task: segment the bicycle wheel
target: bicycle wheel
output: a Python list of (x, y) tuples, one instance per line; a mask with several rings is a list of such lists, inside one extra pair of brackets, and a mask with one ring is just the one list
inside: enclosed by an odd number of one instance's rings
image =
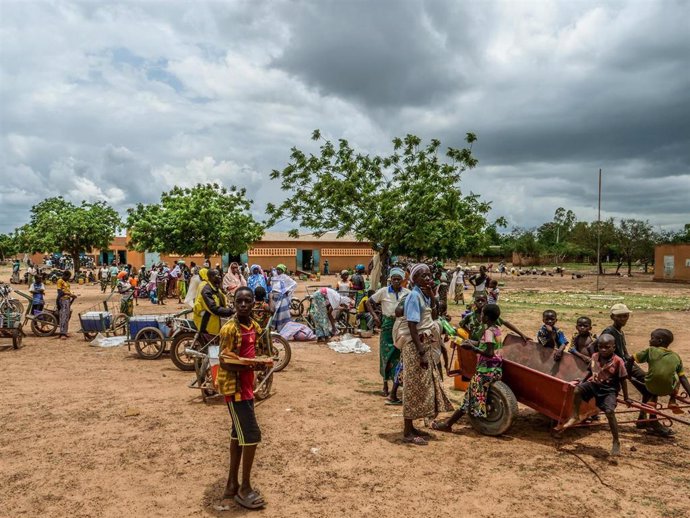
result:
[(289, 309), (291, 317), (297, 317), (302, 315), (301, 311), (302, 307), (301, 302), (300, 300), (294, 297), (290, 299)]
[(273, 379), (273, 372), (269, 369), (255, 371), (255, 384), (254, 395), (256, 400), (260, 401), (265, 399), (269, 397), (271, 390)]
[(278, 372), (284, 369), (289, 364), (291, 357), (291, 347), (289, 341), (279, 334), (275, 333), (270, 333), (271, 347), (271, 352), (274, 362), (274, 372)]
[(159, 329), (152, 327), (148, 327), (140, 330), (135, 337), (135, 349), (140, 358), (148, 360), (154, 360), (160, 357), (163, 353), (165, 347), (163, 334)]
[(22, 314), (24, 313), (24, 307), (22, 303), (18, 300), (14, 299), (8, 299), (7, 302), (9, 305), (12, 311)]

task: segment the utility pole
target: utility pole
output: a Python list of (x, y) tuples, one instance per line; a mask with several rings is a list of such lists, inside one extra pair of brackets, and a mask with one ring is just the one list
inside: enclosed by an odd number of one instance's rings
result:
[(598, 220), (597, 231), (597, 280), (596, 285), (597, 293), (599, 290), (599, 283), (601, 271), (601, 204), (602, 182), (602, 172), (600, 167), (598, 178)]

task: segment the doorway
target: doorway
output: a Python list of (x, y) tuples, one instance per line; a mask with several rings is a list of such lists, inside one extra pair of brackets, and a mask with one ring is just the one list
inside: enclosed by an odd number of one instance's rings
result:
[(314, 267), (314, 255), (312, 250), (302, 250), (302, 258), (300, 266), (302, 271), (311, 272)]

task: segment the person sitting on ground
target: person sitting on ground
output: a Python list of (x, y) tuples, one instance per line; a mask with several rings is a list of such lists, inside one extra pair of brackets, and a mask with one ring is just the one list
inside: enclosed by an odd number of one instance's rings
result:
[(462, 406), (454, 412), (450, 418), (446, 420), (432, 422), (432, 428), (441, 431), (451, 431), (453, 425), (467, 413), (477, 417), (487, 417), (487, 396), (491, 384), (502, 379), (502, 358), (495, 353), (502, 347), (501, 332), (498, 322), (500, 315), (500, 309), (498, 305), (488, 304), (483, 307), (481, 315), (484, 330), (480, 340), (464, 340), (461, 345), (462, 348), (474, 351), (478, 355), (476, 371), (471, 380), (465, 395)]
[(538, 331), (536, 341), (544, 347), (554, 349), (554, 360), (559, 360), (565, 348), (569, 343), (562, 330), (556, 326), (557, 320), (557, 313), (553, 310), (548, 309), (543, 312), (543, 325)]
[(628, 376), (624, 362), (615, 352), (615, 340), (613, 336), (608, 334), (602, 334), (598, 339), (598, 352), (593, 353), (589, 366), (589, 373), (581, 380), (575, 380), (576, 386), (574, 393), (573, 413), (570, 419), (556, 430), (561, 431), (573, 426), (583, 420), (579, 414), (582, 401), (588, 401), (594, 398), (597, 407), (605, 413), (610, 426), (613, 440), (611, 454), (615, 456), (620, 455), (620, 444), (618, 426), (615, 414), (618, 391), (622, 390), (624, 401), (630, 404), (626, 380)]
[[(250, 288), (242, 286), (235, 290), (234, 300), (237, 313), (220, 329), (220, 367), (216, 380), (219, 392), (225, 396), (232, 423), (230, 447), (230, 463), (228, 479), (220, 504), (221, 509), (227, 510), (233, 501), (246, 509), (261, 509), (267, 505), (263, 496), (251, 486), (251, 472), (257, 447), (263, 437), (256, 418), (254, 403), (254, 363), (247, 364), (240, 359), (257, 359), (257, 356), (269, 357), (269, 352), (261, 349), (263, 343), (259, 339), (262, 329), (251, 317), (254, 304), (254, 294)], [(209, 279), (220, 295), (221, 276), (217, 270), (209, 270)], [(242, 476), (240, 484), (239, 475), (240, 463), (242, 467)], [(272, 359), (266, 358), (266, 364), (271, 365)]]
[[(647, 363), (649, 367), (645, 377), (645, 393), (643, 393), (643, 404), (651, 401), (655, 403), (659, 396), (670, 396), (669, 407), (674, 406), (674, 396), (680, 384), (690, 395), (690, 384), (684, 372), (682, 361), (678, 353), (668, 350), (674, 339), (673, 333), (667, 329), (657, 329), (651, 332), (648, 348), (633, 355), (633, 360), (638, 363)], [(653, 421), (650, 427), (656, 434), (666, 437), (673, 435), (672, 430), (660, 424), (653, 413), (650, 417)]]
[[(571, 345), (567, 352), (579, 358), (588, 364), (594, 351), (593, 346), (596, 339), (596, 335), (592, 334), (592, 323), (589, 317), (584, 316), (579, 318), (576, 323), (576, 331), (573, 336)], [(563, 351), (559, 350), (554, 353), (554, 359), (559, 360)]]
[(34, 280), (29, 290), (32, 295), (32, 312), (35, 314), (39, 312), (43, 311), (44, 307), (45, 286), (43, 283), (43, 279), (41, 274), (37, 274), (34, 276)]
[(208, 339), (212, 336), (216, 335), (220, 332), (221, 324), (221, 318), (226, 318), (232, 316), (235, 311), (228, 307), (226, 296), (221, 289), (222, 278), (217, 270), (213, 269), (207, 271), (207, 276), (208, 282), (204, 283), (196, 296), (193, 311), (193, 318), (196, 326), (200, 333)]
[[(474, 310), (466, 314), (462, 319), (459, 326), (463, 328), (468, 332), (470, 339), (477, 341), (481, 339), (484, 331), (484, 326), (481, 319), (481, 314), (482, 308), (488, 303), (486, 294), (479, 294), (474, 297)], [(504, 326), (518, 335), (525, 341), (529, 341), (529, 337), (514, 325), (507, 321), (500, 318), (498, 320), (498, 326)]]
[(490, 280), (487, 292), (487, 300), (488, 304), (498, 304), (498, 300), (500, 293), (498, 286), (498, 280)]

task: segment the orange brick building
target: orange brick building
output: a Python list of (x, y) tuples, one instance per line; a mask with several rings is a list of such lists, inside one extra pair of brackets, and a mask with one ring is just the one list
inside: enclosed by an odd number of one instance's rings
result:
[(654, 281), (679, 282), (683, 282), (690, 283), (690, 244), (666, 244), (655, 246)]
[[(287, 232), (269, 232), (265, 233), (261, 240), (254, 243), (246, 253), (238, 256), (231, 256), (227, 254), (212, 256), (210, 260), (212, 265), (221, 264), (224, 269), (232, 262), (258, 264), (266, 269), (281, 263), (286, 265), (290, 271), (323, 272), (326, 259), (331, 273), (344, 269), (351, 268), (360, 263), (368, 265), (374, 254), (370, 243), (358, 241), (351, 234), (338, 239), (335, 233), (327, 233), (320, 237), (305, 234), (297, 238), (290, 238)], [(189, 265), (192, 261), (199, 265), (205, 261), (203, 255), (185, 256), (128, 250), (126, 237), (116, 237), (108, 250), (94, 250), (90, 255), (94, 257), (98, 265), (105, 263), (109, 264), (116, 260), (121, 264), (131, 264), (137, 269), (144, 265), (148, 267), (155, 263), (163, 262), (170, 264), (182, 259)], [(34, 254), (33, 260), (40, 264), (43, 260), (43, 254)]]

